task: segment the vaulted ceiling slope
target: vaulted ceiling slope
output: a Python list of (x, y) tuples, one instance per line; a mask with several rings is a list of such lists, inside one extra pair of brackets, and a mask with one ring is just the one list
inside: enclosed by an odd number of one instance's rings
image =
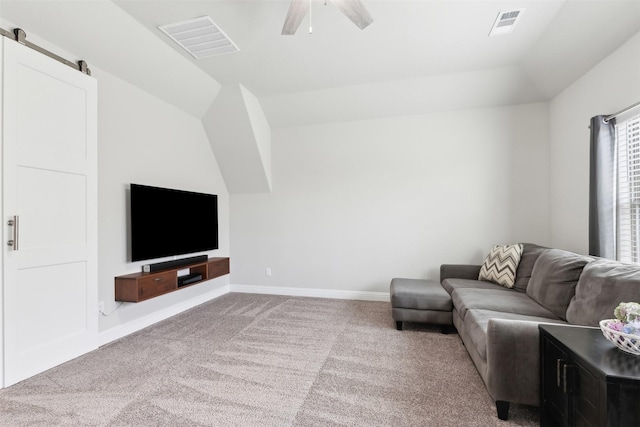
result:
[[(640, 0), (568, 0), (526, 1), (362, 0), (375, 21), (362, 31), (345, 18), (331, 2), (312, 0), (313, 35), (308, 33), (305, 22), (294, 36), (279, 35), (289, 6), (289, 0), (91, 0), (73, 1), (51, 0), (0, 0), (0, 15), (81, 56), (85, 60), (128, 81), (200, 118), (207, 112), (222, 85), (241, 85), (258, 99), (271, 126), (281, 126), (421, 113), (437, 110), (469, 108), (550, 100), (640, 30)], [(196, 60), (158, 30), (157, 26), (205, 15), (209, 15), (237, 45), (241, 52)], [(508, 35), (487, 37), (498, 12), (516, 8), (525, 9), (514, 31)]]
[(47, 43), (62, 48), (88, 63), (89, 67), (98, 67), (127, 81), (192, 115), (200, 117), (207, 111), (221, 86), (215, 79), (180, 55), (176, 50), (161, 42), (159, 35), (149, 31), (110, 0), (63, 1), (55, 0), (0, 0), (0, 19), (24, 29), (28, 40), (35, 43), (40, 41), (32, 36), (43, 38)]

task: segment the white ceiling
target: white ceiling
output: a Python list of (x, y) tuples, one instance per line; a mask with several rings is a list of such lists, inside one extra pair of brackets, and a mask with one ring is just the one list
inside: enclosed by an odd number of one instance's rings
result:
[[(640, 1), (625, 2), (607, 1), (473, 1), (442, 0), (438, 1), (362, 0), (375, 21), (364, 30), (358, 29), (330, 3), (314, 0), (312, 6), (314, 32), (309, 35), (306, 18), (295, 36), (281, 36), (280, 32), (290, 1), (147, 1), (115, 0), (116, 4), (174, 48), (173, 43), (156, 31), (156, 26), (208, 14), (241, 49), (241, 53), (193, 61), (222, 84), (240, 83), (259, 96), (332, 88), (367, 83), (398, 80), (519, 65), (524, 66), (536, 48), (555, 58), (566, 57), (562, 67), (566, 74), (581, 74), (583, 63), (572, 58), (578, 50), (588, 51), (594, 62), (599, 61), (598, 50), (611, 51), (640, 29)], [(523, 17), (512, 34), (495, 37), (487, 37), (498, 12), (525, 7)], [(545, 79), (546, 85), (556, 87), (563, 75), (553, 72)], [(545, 57), (536, 57), (534, 61), (544, 63)]]
[[(135, 84), (195, 115), (202, 116), (207, 99), (198, 99), (203, 89), (214, 97), (219, 85), (241, 84), (258, 97), (272, 125), (288, 125), (462, 108), (549, 100), (640, 30), (640, 0), (510, 0), (496, 1), (474, 0), (362, 0), (375, 22), (363, 30), (358, 29), (329, 2), (313, 0), (313, 34), (308, 34), (306, 19), (294, 36), (279, 35), (289, 6), (289, 0), (217, 0), (201, 1), (179, 0), (136, 0), (30, 1), (0, 0), (0, 13), (4, 19), (80, 55), (86, 60)], [(157, 26), (197, 17), (208, 14), (240, 49), (239, 53), (197, 60), (182, 50), (158, 30)], [(498, 12), (515, 8), (526, 9), (514, 31), (509, 35), (487, 37)], [(184, 95), (170, 93), (167, 80)], [(190, 98), (198, 106), (189, 106)]]

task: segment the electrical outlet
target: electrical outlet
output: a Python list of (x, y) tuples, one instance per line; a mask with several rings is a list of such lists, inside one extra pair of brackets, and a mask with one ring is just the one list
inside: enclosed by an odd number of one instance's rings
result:
[(271, 277), (272, 274), (271, 269), (272, 268), (266, 268), (265, 271), (265, 276), (267, 277)]
[(103, 303), (102, 301), (98, 303), (98, 311), (99, 313), (104, 315), (104, 301)]

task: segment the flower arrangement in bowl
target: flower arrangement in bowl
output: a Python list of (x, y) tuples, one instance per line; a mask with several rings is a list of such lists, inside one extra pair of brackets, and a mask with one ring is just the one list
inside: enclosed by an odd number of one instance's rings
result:
[(615, 319), (608, 319), (600, 321), (600, 327), (605, 337), (623, 351), (636, 355), (640, 355), (640, 304), (636, 302), (621, 302), (614, 310)]

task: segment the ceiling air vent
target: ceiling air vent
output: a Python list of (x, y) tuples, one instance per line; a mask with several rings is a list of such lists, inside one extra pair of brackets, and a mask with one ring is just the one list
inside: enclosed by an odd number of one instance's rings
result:
[(198, 18), (176, 23), (159, 26), (157, 28), (161, 30), (196, 59), (230, 53), (240, 51), (237, 47), (213, 21), (209, 16), (203, 16)]
[(516, 9), (511, 11), (503, 12), (499, 13), (491, 30), (488, 36), (493, 36), (497, 35), (506, 34), (512, 32), (517, 22), (522, 15), (524, 9)]

